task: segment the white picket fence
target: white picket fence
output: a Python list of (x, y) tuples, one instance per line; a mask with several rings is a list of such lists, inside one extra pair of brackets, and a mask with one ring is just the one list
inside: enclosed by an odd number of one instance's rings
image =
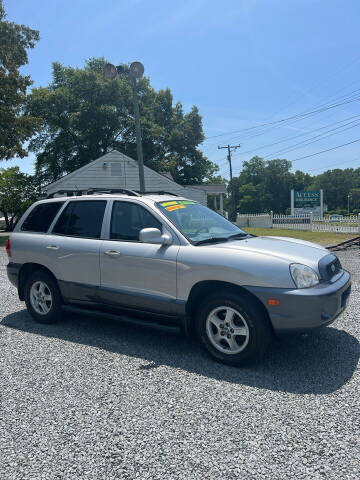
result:
[(358, 216), (354, 215), (344, 216), (335, 220), (331, 220), (327, 217), (320, 218), (322, 217), (311, 215), (279, 215), (271, 213), (263, 213), (259, 214), (238, 214), (236, 224), (240, 227), (244, 228), (248, 227), (269, 228), (274, 228), (298, 230), (321, 231), (325, 232), (346, 233), (360, 233), (360, 213)]
[(238, 214), (236, 222), (239, 227), (251, 227), (272, 228), (272, 222), (271, 215), (264, 213), (266, 214)]

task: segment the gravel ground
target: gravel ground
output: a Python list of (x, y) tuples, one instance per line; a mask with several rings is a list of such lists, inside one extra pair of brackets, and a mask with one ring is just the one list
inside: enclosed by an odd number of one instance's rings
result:
[(6, 278), (4, 249), (0, 250), (0, 375), (1, 396), (0, 427), (0, 478), (5, 479), (176, 479), (337, 479), (360, 479), (359, 431), (360, 427), (360, 381), (356, 370), (360, 353), (359, 296), (360, 250), (341, 252), (339, 256), (346, 267), (353, 272), (353, 291), (347, 311), (331, 326), (313, 335), (274, 343), (263, 364), (245, 369), (227, 367), (212, 361), (194, 343), (179, 335), (154, 331), (100, 319), (69, 315), (59, 324), (50, 327), (34, 324)]

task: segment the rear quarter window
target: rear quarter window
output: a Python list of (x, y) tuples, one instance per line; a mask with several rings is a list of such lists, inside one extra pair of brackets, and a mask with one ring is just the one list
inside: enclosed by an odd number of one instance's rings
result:
[(46, 233), (55, 217), (64, 203), (65, 202), (51, 202), (47, 203), (40, 204), (33, 208), (22, 224), (21, 229), (23, 231), (29, 231), (39, 233)]

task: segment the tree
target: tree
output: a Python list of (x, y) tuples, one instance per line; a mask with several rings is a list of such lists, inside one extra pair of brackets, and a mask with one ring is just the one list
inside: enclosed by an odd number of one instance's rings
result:
[(350, 195), (350, 210), (356, 210), (356, 212), (360, 211), (360, 187), (358, 188), (352, 188), (349, 193)]
[(39, 33), (35, 30), (23, 25), (19, 25), (5, 20), (6, 16), (2, 0), (0, 0), (0, 159), (7, 160), (16, 156), (23, 158), (27, 153), (22, 144), (33, 135), (40, 123), (39, 119), (29, 115), (24, 115), (23, 107), (25, 102), (27, 89), (32, 83), (30, 76), (20, 74), (19, 68), (28, 63), (27, 49), (34, 48), (35, 44), (39, 39)]
[(38, 195), (35, 178), (20, 171), (19, 167), (11, 167), (7, 169), (0, 169), (0, 211), (4, 214), (7, 230), (11, 232), (22, 214), (36, 199)]
[(347, 211), (347, 197), (352, 188), (360, 188), (360, 169), (355, 170), (351, 168), (343, 169), (339, 169), (329, 170), (320, 174), (313, 178), (311, 188), (316, 190), (320, 189), (324, 189), (324, 201), (328, 206), (328, 210), (333, 210), (342, 209)]
[[(329, 170), (313, 177), (309, 174), (298, 170), (294, 173), (290, 172), (292, 163), (284, 159), (277, 159), (266, 161), (256, 156), (248, 161), (244, 161), (242, 170), (238, 178), (234, 178), (236, 203), (238, 211), (242, 213), (258, 213), (272, 210), (276, 213), (286, 213), (290, 208), (290, 189), (301, 190), (324, 190), (324, 200), (328, 205), (328, 210), (334, 213), (347, 210), (347, 200), (349, 193), (351, 197), (350, 204), (351, 210), (357, 210), (360, 206), (360, 168), (354, 169), (350, 168)], [(226, 204), (231, 205), (228, 198)]]
[(293, 189), (298, 191), (300, 190), (304, 190), (308, 189), (311, 184), (312, 180), (312, 178), (310, 174), (297, 170), (294, 175), (293, 173), (292, 176), (292, 187)]
[(238, 178), (234, 178), (235, 188), (235, 198), (239, 211), (243, 213), (258, 213), (268, 211), (280, 212), (285, 211), (290, 201), (290, 191), (292, 187), (293, 174), (290, 172), (291, 166), (291, 162), (283, 159), (277, 159), (266, 161), (261, 158), (256, 156), (249, 160), (243, 162), (243, 168)]
[[(44, 181), (54, 181), (64, 174), (69, 173), (113, 149), (116, 149), (136, 159), (136, 141), (133, 114), (132, 92), (129, 78), (125, 75), (118, 76), (113, 80), (109, 80), (104, 77), (103, 70), (106, 60), (102, 58), (88, 60), (84, 68), (65, 67), (58, 63), (53, 63), (53, 80), (47, 87), (33, 89), (27, 108), (28, 114), (41, 117), (43, 121), (42, 129), (30, 143), (30, 149), (36, 153), (36, 172), (42, 176)], [(203, 140), (202, 120), (197, 108), (193, 107), (189, 113), (185, 113), (180, 102), (173, 105), (173, 98), (169, 89), (156, 91), (151, 87), (149, 78), (144, 77), (138, 80), (138, 89), (145, 165), (159, 171), (170, 171), (176, 181), (182, 184), (200, 183), (214, 174), (219, 168), (204, 156), (198, 147)]]
[(260, 185), (254, 185), (250, 182), (239, 187), (239, 197), (240, 199), (238, 205), (238, 211), (242, 213), (260, 213), (264, 211), (262, 207), (262, 201), (259, 194), (260, 192)]

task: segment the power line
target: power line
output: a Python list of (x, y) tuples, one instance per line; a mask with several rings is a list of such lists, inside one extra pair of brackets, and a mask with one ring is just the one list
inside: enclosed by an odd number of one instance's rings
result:
[[(336, 135), (345, 131), (356, 127), (360, 125), (359, 122), (347, 128), (342, 128), (355, 122), (355, 120), (346, 124), (327, 131), (303, 141), (289, 146), (289, 147), (281, 149), (277, 151), (267, 155), (263, 156), (264, 159), (276, 155), (280, 153), (288, 153), (303, 147), (317, 142), (329, 137)], [(335, 132), (331, 134), (330, 132)], [(327, 136), (326, 133), (329, 133)]]
[[(326, 104), (320, 105), (321, 108), (317, 108), (314, 110), (309, 111), (290, 116), (283, 119), (254, 126), (227, 133), (228, 134), (221, 134), (209, 137), (207, 139), (215, 138), (226, 135), (234, 133), (239, 133), (248, 131), (268, 126), (274, 125), (278, 125), (293, 119), (305, 118), (312, 115), (326, 111), (333, 108), (351, 103), (360, 99), (360, 96), (355, 96), (352, 91), (352, 96), (345, 101), (338, 103), (330, 105)], [(360, 90), (358, 89), (353, 92)]]
[(360, 137), (359, 139), (354, 140), (328, 149), (313, 153), (313, 154), (308, 155), (296, 158), (297, 159), (291, 160), (290, 160), (292, 163), (297, 161), (309, 158), (324, 153), (352, 144), (356, 143), (360, 141)]
[[(330, 167), (334, 166), (338, 166), (339, 164), (340, 163), (336, 163), (334, 164), (326, 165), (320, 168), (316, 169), (307, 170), (307, 172), (317, 171)], [(352, 163), (360, 160), (360, 157), (356, 157), (358, 158), (348, 161), (343, 162), (339, 165), (347, 164), (348, 163)]]
[(293, 162), (308, 158), (324, 153), (330, 151), (355, 143), (359, 142), (360, 140), (360, 138), (353, 141), (340, 145), (318, 152), (314, 153), (313, 154), (300, 157), (297, 158), (293, 160), (290, 161)]
[[(304, 117), (290, 121), (288, 121), (280, 125), (274, 125), (270, 127), (264, 128), (259, 132), (246, 134), (241, 137), (243, 141), (246, 140), (252, 139), (259, 136), (263, 135), (275, 129), (287, 127), (296, 123), (303, 119)], [(210, 148), (210, 150), (206, 148), (202, 150), (208, 155), (214, 151), (214, 148)], [(299, 136), (313, 133), (310, 130), (309, 132), (301, 133)], [(349, 117), (339, 122), (339, 123), (344, 122), (351, 117)], [(312, 116), (316, 115), (320, 112), (316, 111), (316, 113), (312, 113), (311, 117)], [(235, 140), (240, 138), (237, 136), (232, 138)], [(309, 118), (310, 114), (307, 114), (307, 118)], [(326, 126), (330, 126), (333, 124), (331, 123)], [(356, 100), (350, 100), (353, 101), (357, 101), (358, 99), (357, 97)], [(326, 110), (321, 110), (320, 114), (321, 113)], [(258, 149), (254, 149), (251, 151), (255, 151)], [(355, 114), (353, 117), (354, 118), (357, 116)], [(332, 112), (333, 114), (337, 112)], [(325, 126), (320, 128), (325, 128)], [(294, 137), (295, 139), (297, 136)]]
[[(292, 140), (324, 129), (331, 126), (346, 122), (347, 120), (354, 119), (359, 119), (360, 115), (354, 115), (352, 116), (347, 118), (339, 121), (334, 122), (312, 130), (310, 130), (294, 136), (287, 136), (280, 139), (279, 140), (272, 143), (266, 144), (256, 148), (249, 150), (241, 152), (242, 155), (249, 153), (256, 152), (261, 149), (279, 144), (289, 140)], [(323, 132), (326, 133), (328, 132)]]
[[(347, 70), (350, 66), (355, 64), (359, 62), (360, 58), (358, 55), (354, 59), (347, 63), (343, 66), (335, 70), (332, 75), (328, 75), (326, 78), (327, 82), (324, 84), (328, 83), (328, 79), (338, 74), (341, 70), (343, 72)], [(297, 101), (291, 102), (284, 107), (279, 110), (268, 118), (269, 120), (281, 112), (298, 102), (298, 100), (304, 98), (304, 92)], [(325, 83), (321, 81), (316, 83), (316, 86), (309, 89), (305, 94), (306, 95), (315, 90), (322, 84)], [(334, 93), (331, 98), (339, 92), (344, 90), (344, 89), (348, 88), (358, 81), (357, 80), (344, 87), (341, 88)], [(225, 135), (229, 135), (233, 133), (237, 133), (239, 131), (235, 131), (231, 132), (226, 132), (217, 136)], [(217, 137), (216, 135), (206, 138), (209, 139)]]

